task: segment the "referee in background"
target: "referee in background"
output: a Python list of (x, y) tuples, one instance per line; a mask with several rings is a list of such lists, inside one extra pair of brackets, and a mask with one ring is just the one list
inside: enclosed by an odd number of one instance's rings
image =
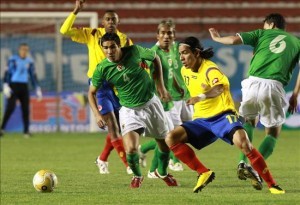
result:
[(30, 95), (28, 85), (29, 78), (31, 79), (32, 87), (36, 90), (36, 94), (38, 98), (38, 100), (42, 100), (42, 93), (36, 76), (34, 62), (32, 58), (28, 56), (29, 52), (29, 47), (25, 42), (19, 45), (18, 55), (12, 55), (9, 59), (7, 65), (7, 69), (5, 72), (4, 77), (3, 92), (7, 100), (5, 112), (0, 132), (0, 136), (3, 136), (5, 127), (8, 121), (16, 106), (17, 98), (21, 104), (22, 113), (22, 117), (24, 125), (24, 137), (27, 138), (31, 136), (29, 130), (29, 109)]

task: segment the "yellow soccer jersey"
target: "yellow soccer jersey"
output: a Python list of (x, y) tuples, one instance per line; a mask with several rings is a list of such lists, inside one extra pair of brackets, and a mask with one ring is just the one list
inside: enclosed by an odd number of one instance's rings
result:
[(187, 68), (183, 66), (181, 70), (181, 74), (190, 93), (191, 97), (195, 97), (202, 93), (203, 93), (212, 87), (219, 84), (224, 84), (224, 92), (220, 95), (214, 98), (208, 98), (195, 104), (194, 107), (194, 114), (193, 119), (200, 118), (207, 118), (215, 116), (225, 111), (229, 111), (230, 110), (236, 112), (233, 100), (230, 93), (230, 85), (228, 79), (218, 68), (216, 64), (209, 60), (203, 59), (202, 63), (198, 71), (199, 72), (194, 72)]
[[(100, 63), (104, 58), (105, 60), (105, 55), (101, 47), (98, 43), (99, 39), (100, 38), (106, 33), (104, 28), (95, 28), (97, 29), (89, 28), (76, 28), (72, 27), (74, 22), (77, 16), (73, 13), (71, 13), (65, 21), (62, 26), (60, 30), (61, 33), (63, 34), (71, 37), (72, 41), (84, 44), (86, 44), (88, 48), (88, 50), (89, 68), (87, 74), (88, 77), (91, 78), (98, 63)], [(131, 40), (124, 34), (118, 31), (117, 32), (117, 33), (120, 38), (121, 46), (131, 45), (133, 44)]]

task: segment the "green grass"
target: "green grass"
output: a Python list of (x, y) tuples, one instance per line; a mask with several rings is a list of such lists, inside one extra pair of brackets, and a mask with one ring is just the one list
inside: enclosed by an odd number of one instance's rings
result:
[[(90, 205), (97, 204), (190, 204), (210, 204), (234, 205), (247, 204), (256, 205), (260, 204), (285, 205), (300, 204), (300, 148), (300, 138), (299, 131), (283, 131), (274, 153), (268, 160), (268, 164), (276, 180), (286, 191), (286, 195), (273, 195), (269, 193), (265, 183), (262, 191), (257, 191), (252, 188), (249, 181), (239, 181), (236, 176), (236, 169), (239, 151), (234, 147), (228, 145), (220, 140), (201, 151), (197, 151), (197, 155), (206, 166), (215, 171), (216, 179), (199, 193), (195, 195), (192, 191), (196, 181), (196, 173), (184, 166), (185, 170), (181, 172), (171, 172), (181, 184), (181, 187), (171, 188), (166, 186), (162, 180), (145, 178), (141, 188), (132, 190), (128, 187), (132, 176), (127, 175), (125, 168), (113, 150), (109, 160), (110, 175), (100, 175), (93, 161), (102, 149), (105, 135), (76, 133), (36, 134), (30, 139), (25, 139), (19, 134), (7, 134), (0, 140), (1, 146), (1, 205), (12, 204), (68, 204), (72, 205), (77, 204), (81, 205), (86, 204)], [(51, 193), (37, 193), (32, 186), (32, 178), (39, 169), (49, 169), (55, 172), (59, 181), (58, 187)], [(258, 146), (264, 136), (263, 132), (255, 132), (254, 145)], [(142, 168), (142, 172), (146, 177), (153, 151), (147, 156), (148, 168)], [(149, 138), (141, 138), (142, 142)]]

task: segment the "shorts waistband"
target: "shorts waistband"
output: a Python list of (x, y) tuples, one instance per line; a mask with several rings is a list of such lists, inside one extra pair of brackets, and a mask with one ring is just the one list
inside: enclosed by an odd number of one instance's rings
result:
[(277, 85), (283, 86), (283, 84), (279, 81), (271, 79), (267, 79), (253, 76), (249, 76), (249, 79), (254, 80), (259, 82), (272, 83), (279, 84)]

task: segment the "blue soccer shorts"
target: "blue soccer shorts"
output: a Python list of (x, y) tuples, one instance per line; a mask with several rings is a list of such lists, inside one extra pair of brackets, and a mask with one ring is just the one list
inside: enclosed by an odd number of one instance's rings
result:
[[(121, 106), (117, 97), (108, 82), (104, 82), (101, 88), (98, 89), (96, 95), (98, 106), (99, 111), (102, 115), (106, 114), (110, 112), (115, 112), (116, 114), (119, 110)], [(91, 79), (89, 79), (89, 84), (91, 83)]]
[(226, 112), (210, 118), (199, 118), (192, 121), (185, 122), (181, 125), (187, 133), (188, 137), (188, 142), (195, 148), (200, 150), (201, 149), (216, 141), (217, 139), (221, 139), (227, 143), (232, 145), (233, 143), (232, 139), (234, 134), (236, 130), (240, 129), (244, 129), (241, 122), (236, 114), (232, 112)]

